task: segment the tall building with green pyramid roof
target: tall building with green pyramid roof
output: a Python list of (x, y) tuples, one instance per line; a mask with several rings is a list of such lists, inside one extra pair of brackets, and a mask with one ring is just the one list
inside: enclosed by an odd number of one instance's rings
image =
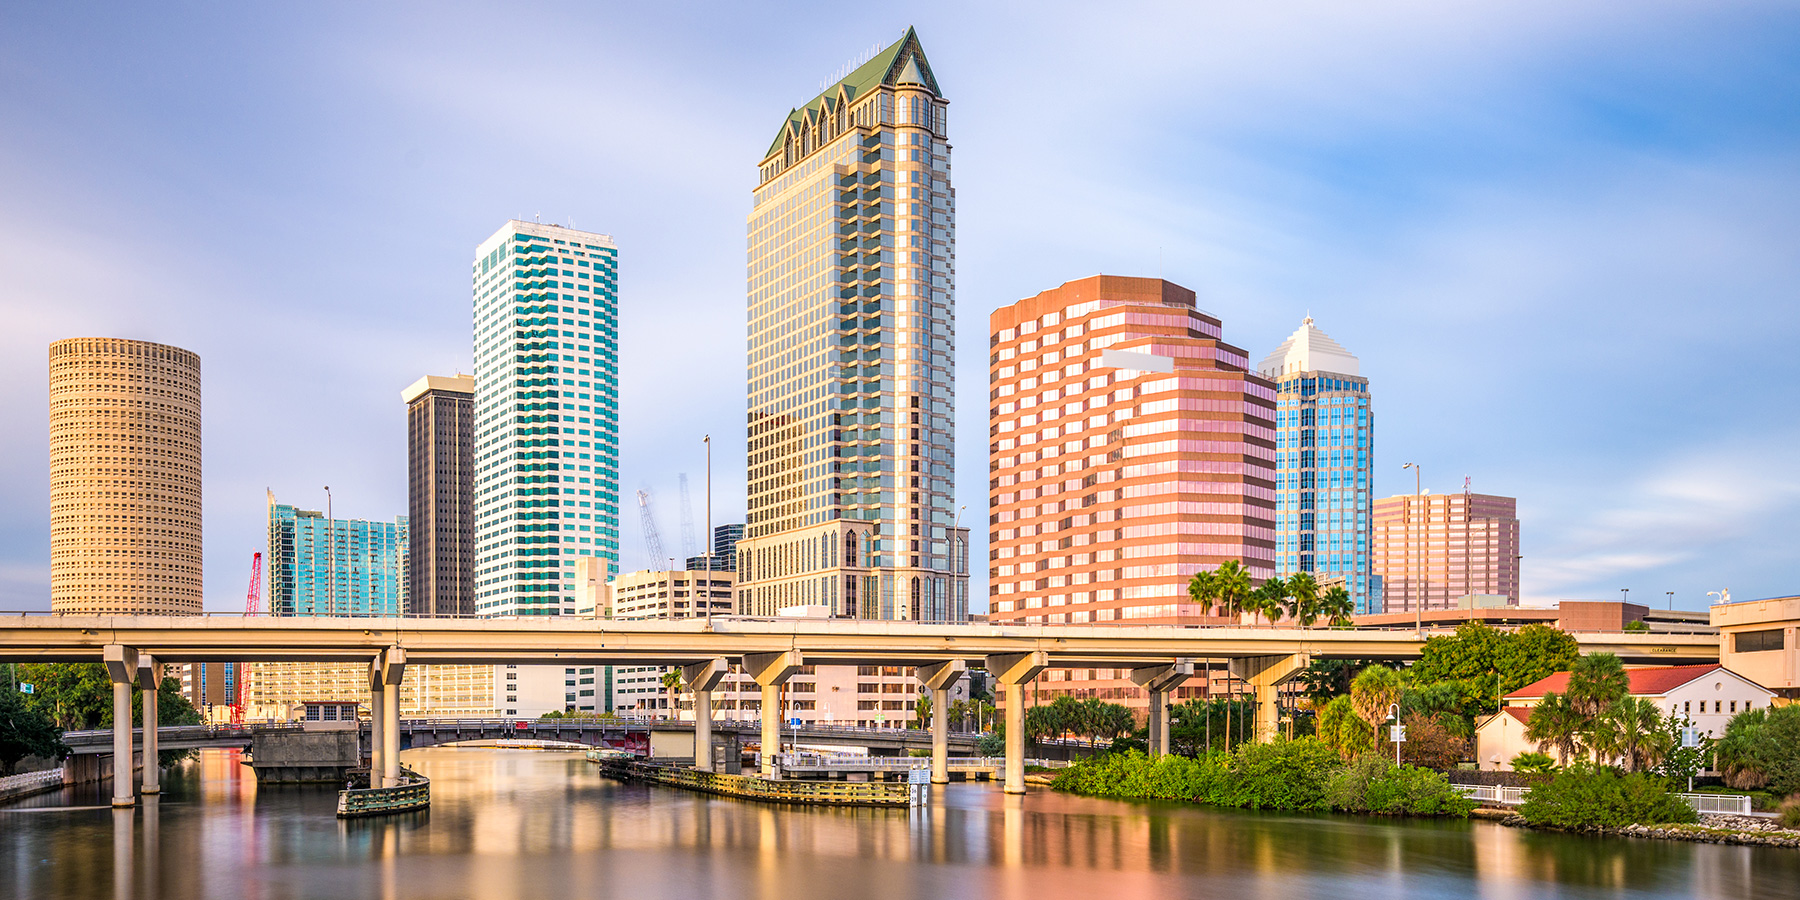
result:
[(746, 614), (771, 615), (786, 607), (809, 606), (856, 618), (960, 622), (967, 618), (968, 542), (954, 500), (954, 207), (945, 99), (915, 32), (906, 35), (785, 116), (761, 162), (748, 229), (748, 525), (739, 549), (739, 607)]

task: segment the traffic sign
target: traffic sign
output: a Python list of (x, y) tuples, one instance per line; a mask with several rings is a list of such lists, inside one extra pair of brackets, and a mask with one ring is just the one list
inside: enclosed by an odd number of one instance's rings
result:
[(1395, 725), (1390, 727), (1390, 741), (1397, 743), (1406, 741), (1404, 725)]
[(1700, 736), (1698, 727), (1690, 727), (1682, 728), (1682, 747), (1689, 749), (1698, 748), (1700, 745)]
[(19, 689), (20, 693), (27, 694), (35, 694), (35, 685), (28, 683), (19, 683)]

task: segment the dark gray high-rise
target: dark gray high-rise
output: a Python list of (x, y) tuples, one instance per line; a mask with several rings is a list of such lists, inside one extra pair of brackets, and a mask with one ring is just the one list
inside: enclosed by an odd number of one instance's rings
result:
[(472, 508), (473, 458), (474, 380), (470, 375), (424, 377), (401, 393), (407, 405), (408, 432), (410, 556), (408, 616), (474, 616), (473, 571), (474, 527)]

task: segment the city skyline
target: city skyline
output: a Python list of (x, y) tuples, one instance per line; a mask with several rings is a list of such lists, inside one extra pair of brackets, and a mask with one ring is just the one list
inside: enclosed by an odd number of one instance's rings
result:
[[(1786, 132), (1754, 113), (1791, 84), (1750, 75), (1791, 48), (1725, 13), (1659, 11), (1622, 32), (1602, 16), (1579, 7), (1532, 26), (1493, 11), (1357, 32), (1398, 58), (1379, 71), (1326, 55), (1290, 81), (1231, 52), (1197, 70), (1230, 82), (1168, 107), (1160, 124), (1130, 126), (1091, 167), (1074, 161), (1101, 148), (1083, 136), (1000, 166), (1018, 110), (1097, 113), (1120, 82), (1158, 83), (1152, 54), (1117, 51), (1158, 39), (1099, 30), (1100, 60), (1074, 60), (1082, 90), (1054, 104), (999, 97), (1025, 52), (1077, 41), (1085, 22), (1052, 15), (995, 44), (996, 22), (926, 13), (918, 23), (939, 70), (956, 72), (961, 293), (965, 322), (1017, 296), (1098, 270), (1197, 284), (1201, 307), (1235, 324), (1238, 345), (1260, 357), (1309, 309), (1360, 355), (1382, 394), (1383, 467), (1375, 472), (1375, 496), (1405, 493), (1400, 459), (1422, 461), (1428, 489), (1448, 493), (1464, 475), (1521, 498), (1527, 600), (1677, 592), (1686, 607), (1724, 586), (1740, 597), (1781, 593), (1792, 550), (1772, 540), (1800, 493), (1782, 472), (1770, 486), (1745, 465), (1756, 447), (1786, 444), (1793, 400), (1762, 385), (1787, 385), (1789, 363), (1765, 344), (1794, 314), (1775, 303), (1795, 222), (1765, 200), (1789, 186)], [(623, 181), (600, 176), (570, 196), (526, 177), (478, 184), (449, 205), (427, 197), (449, 178), (507, 160), (494, 145), (450, 151), (476, 114), (412, 76), (394, 84), (406, 103), (429, 101), (434, 121), (374, 132), (385, 140), (338, 142), (374, 127), (359, 117), (336, 137), (299, 140), (339, 168), (312, 168), (278, 153), (259, 166), (240, 154), (324, 113), (304, 103), (292, 121), (250, 109), (249, 92), (295, 95), (290, 73), (250, 64), (219, 114), (239, 115), (190, 140), (130, 114), (110, 126), (146, 140), (79, 141), (128, 96), (183, 112), (183, 90), (155, 78), (130, 86), (48, 65), (68, 39), (26, 46), (46, 23), (15, 11), (7, 44), (20, 85), (5, 109), (20, 128), (0, 145), (19, 175), (0, 176), (12, 245), (0, 262), (23, 277), (2, 302), (19, 326), (5, 338), (10, 390), (0, 404), (22, 426), (3, 439), (0, 595), (8, 607), (41, 607), (48, 599), (48, 516), (41, 355), (50, 340), (88, 334), (157, 340), (208, 358), (207, 577), (208, 609), (237, 609), (266, 483), (296, 500), (330, 482), (348, 516), (383, 518), (405, 512), (404, 437), (390, 398), (421, 371), (468, 369), (450, 322), (468, 329), (453, 275), (466, 247), (498, 219), (536, 213), (617, 234), (643, 282), (621, 290), (626, 381), (622, 482), (670, 492), (675, 472), (700, 472), (699, 433), (734, 440), (732, 288), (747, 175), (740, 161), (767, 140), (766, 110), (792, 102), (841, 60), (802, 53), (750, 65), (718, 49), (754, 23), (728, 16), (677, 43), (668, 24), (630, 16), (612, 25), (701, 68), (726, 137), (653, 162), (621, 149), (658, 121), (657, 97), (699, 98), (694, 85), (643, 54), (620, 55), (639, 75), (619, 104), (584, 91), (630, 127), (566, 131), (529, 154), (555, 174), (589, 165), (576, 136), (639, 179), (661, 171), (696, 183), (656, 204), (673, 210), (704, 193), (697, 231), (684, 230)], [(327, 215), (418, 219), (375, 266), (332, 251)], [(1249, 45), (1314, 46), (1339, 22), (1283, 23), (1285, 39), (1254, 15), (1220, 29)], [(282, 352), (320, 354), (320, 376), (300, 391), (257, 376), (261, 357)], [(808, 39), (808, 46), (862, 47), (904, 23), (849, 17)], [(1164, 145), (1152, 165), (1119, 165), (1161, 137), (1222, 173), (1212, 180), (1179, 173)], [(317, 427), (303, 457), (249, 438), (293, 418)], [(1488, 26), (1482, 51), (1452, 63), (1425, 47), (1475, 25)], [(715, 519), (739, 520), (743, 473), (719, 466)], [(234, 206), (257, 227), (211, 227), (200, 246), (178, 249), (158, 238), (222, 221)], [(24, 263), (79, 248), (89, 262), (47, 281)], [(693, 324), (677, 354), (658, 335), (657, 306)], [(1317, 86), (1335, 74), (1389, 106), (1377, 112)], [(1682, 63), (1709, 63), (1716, 78), (1678, 90), (1663, 85)], [(1048, 174), (1069, 180), (1053, 208), (1028, 185)], [(252, 285), (244, 266), (282, 268), (287, 286)], [(986, 426), (964, 403), (958, 434), (972, 447)], [(417, 52), (399, 55), (388, 73), (415, 76), (428, 66)], [(958, 502), (984, 495), (982, 472), (964, 473)], [(680, 421), (656, 420), (672, 403), (658, 380), (685, 398)], [(963, 371), (980, 371), (984, 348), (962, 341)], [(1302, 128), (1265, 119), (1310, 111), (1327, 112)], [(1573, 88), (1572, 68), (1592, 74), (1598, 99)], [(1177, 173), (1168, 199), (1145, 200), (1145, 189)], [(1725, 353), (1751, 371), (1728, 377), (1712, 358)], [(1451, 108), (1500, 110), (1508, 128)], [(101, 29), (82, 46), (102, 49), (123, 36)], [(1664, 234), (1681, 211), (1694, 217), (1679, 239)], [(362, 117), (398, 100), (386, 93), (355, 110)], [(54, 117), (25, 96), (66, 101)], [(1374, 200), (1372, 218), (1346, 212)], [(1562, 398), (1545, 385), (1579, 384)]]

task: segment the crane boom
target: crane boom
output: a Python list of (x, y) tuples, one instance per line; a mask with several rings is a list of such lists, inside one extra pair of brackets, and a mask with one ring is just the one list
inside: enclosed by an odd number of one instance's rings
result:
[(684, 558), (699, 555), (695, 542), (695, 525), (693, 511), (689, 493), (688, 478), (686, 472), (679, 475), (681, 511), (681, 528), (680, 539)]
[[(234, 694), (232, 698), (231, 711), (233, 724), (241, 724), (244, 720), (247, 696), (247, 679), (249, 664), (241, 661), (233, 664)], [(255, 616), (260, 614), (260, 604), (262, 573), (262, 552), (255, 552), (253, 556), (252, 571), (248, 586), (245, 611), (246, 616)]]
[(644, 490), (640, 490), (636, 493), (640, 510), (640, 520), (646, 546), (651, 562), (648, 568), (656, 569), (669, 559), (665, 554), (661, 538), (654, 520), (650, 505), (650, 494)]

